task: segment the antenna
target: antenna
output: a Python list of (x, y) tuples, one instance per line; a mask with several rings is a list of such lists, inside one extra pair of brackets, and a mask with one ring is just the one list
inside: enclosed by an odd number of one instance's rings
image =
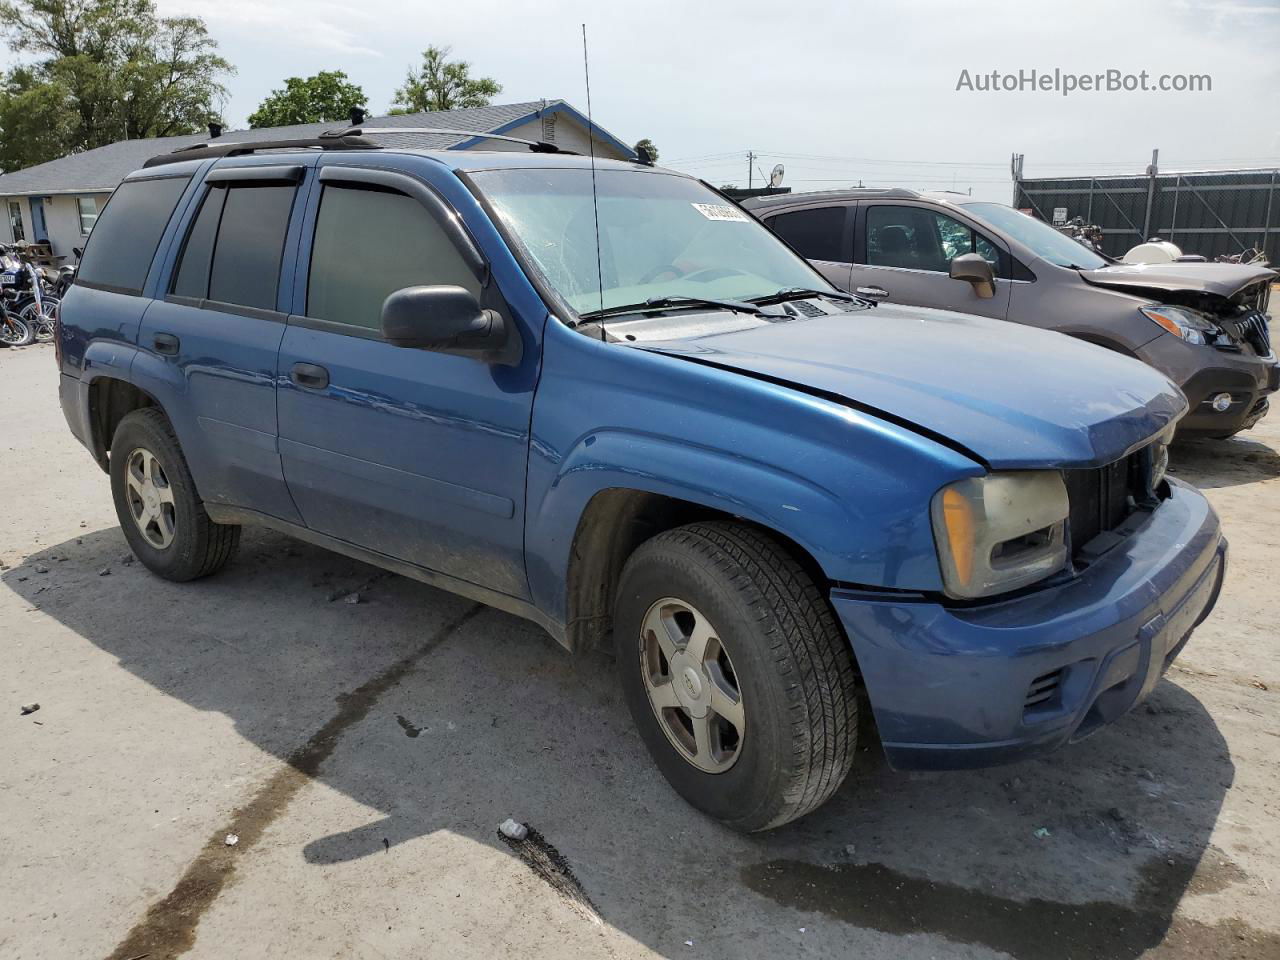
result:
[[(592, 180), (592, 193), (597, 259), (597, 274), (599, 286), (599, 302), (601, 311), (604, 311), (603, 290), (602, 257), (601, 253), (594, 145), (594, 127), (592, 115), (589, 74), (587, 36), (586, 24), (582, 23), (584, 69), (587, 103), (589, 146)], [(604, 316), (600, 320), (600, 332), (602, 342), (606, 340)]]

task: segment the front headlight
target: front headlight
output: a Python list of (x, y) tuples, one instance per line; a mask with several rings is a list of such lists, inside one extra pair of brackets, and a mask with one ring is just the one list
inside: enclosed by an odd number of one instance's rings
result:
[(1141, 313), (1167, 331), (1190, 343), (1201, 345), (1208, 344), (1222, 332), (1209, 315), (1186, 307), (1171, 305), (1158, 305), (1139, 308)]
[(965, 479), (942, 488), (932, 499), (932, 520), (946, 594), (959, 598), (977, 598), (1014, 590), (1042, 579), (1062, 569), (1067, 564), (1066, 524), (1069, 513), (1068, 494), (1060, 471), (1018, 471)]

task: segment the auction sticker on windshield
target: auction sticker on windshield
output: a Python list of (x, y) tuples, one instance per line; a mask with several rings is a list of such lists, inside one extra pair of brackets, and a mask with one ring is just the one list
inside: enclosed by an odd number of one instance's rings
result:
[(692, 206), (707, 219), (722, 221), (750, 221), (749, 217), (743, 212), (734, 207), (728, 205), (693, 202)]

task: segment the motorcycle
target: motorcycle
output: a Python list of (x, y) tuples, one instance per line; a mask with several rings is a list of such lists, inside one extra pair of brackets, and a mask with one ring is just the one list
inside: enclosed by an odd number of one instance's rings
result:
[[(22, 244), (0, 248), (0, 297), (5, 303), (10, 325), (9, 336), (1, 337), (9, 346), (20, 346), (32, 342), (49, 342), (54, 338), (61, 297), (55, 293), (57, 279), (35, 264)], [(19, 326), (26, 328), (28, 336), (23, 339), (20, 329), (13, 326), (15, 317)]]

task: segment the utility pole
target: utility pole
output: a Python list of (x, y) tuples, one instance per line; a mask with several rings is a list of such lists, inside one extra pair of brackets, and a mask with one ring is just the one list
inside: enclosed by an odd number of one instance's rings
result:
[(1140, 239), (1142, 243), (1151, 238), (1151, 220), (1158, 175), (1158, 148), (1152, 151), (1152, 159), (1147, 171), (1149, 182), (1146, 208), (1144, 219), (1143, 233)]
[(750, 150), (747, 155), (748, 169), (748, 189), (753, 189), (753, 180), (754, 162), (757, 156)]

